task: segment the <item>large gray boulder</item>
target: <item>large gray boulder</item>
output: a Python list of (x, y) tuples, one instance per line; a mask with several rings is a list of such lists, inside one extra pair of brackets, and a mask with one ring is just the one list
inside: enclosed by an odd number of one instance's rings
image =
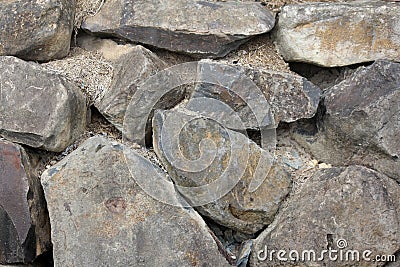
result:
[(113, 74), (112, 81), (109, 88), (104, 88), (105, 92), (102, 93), (100, 97), (96, 99), (94, 104), (99, 111), (114, 125), (121, 131), (123, 130), (123, 123), (127, 107), (132, 97), (135, 93), (141, 82), (142, 82), (152, 75), (166, 67), (165, 63), (149, 50), (139, 45), (119, 45), (111, 40), (105, 40), (86, 36), (78, 39), (78, 45), (88, 51), (99, 53), (104, 57), (104, 59), (110, 62), (113, 68)]
[(291, 189), (291, 179), (287, 172), (279, 165), (275, 163), (271, 155), (241, 133), (230, 130), (213, 120), (183, 109), (158, 111), (153, 118), (153, 132), (154, 148), (156, 153), (163, 163), (171, 177), (176, 184), (177, 188), (199, 212), (224, 226), (246, 233), (254, 233), (271, 223), (282, 202)]
[(400, 64), (388, 61), (380, 60), (367, 67), (361, 67), (349, 77), (340, 83), (330, 88), (325, 92), (324, 109), (322, 115), (318, 120), (318, 132), (314, 134), (306, 134), (301, 129), (295, 130), (295, 138), (305, 146), (318, 160), (335, 165), (349, 165), (354, 164), (367, 166), (377, 170), (400, 182), (400, 164), (399, 160), (400, 152), (399, 134), (400, 130)]
[[(229, 65), (207, 60), (196, 62), (190, 62), (174, 66), (158, 73), (141, 84), (133, 96), (127, 109), (124, 124), (124, 135), (127, 140), (144, 145), (146, 137), (151, 131), (150, 122), (155, 109), (166, 109), (174, 106), (174, 101), (179, 102), (185, 94), (190, 95), (188, 102), (183, 101), (184, 108), (209, 116), (218, 117), (228, 128), (239, 131), (243, 131), (247, 129), (260, 130), (269, 130), (277, 128), (279, 121), (292, 122), (304, 118), (309, 118), (315, 115), (320, 98), (321, 92), (319, 88), (300, 76), (293, 74), (240, 66)], [(236, 113), (237, 119), (232, 115)]]
[(84, 96), (75, 85), (65, 80), (58, 75), (45, 69), (38, 64), (27, 62), (14, 57), (5, 56), (0, 58), (0, 66), (1, 70), (0, 77), (0, 135), (11, 141), (28, 145), (35, 148), (41, 148), (46, 150), (58, 152), (62, 151), (78, 137), (82, 134), (86, 123), (86, 101)]
[[(313, 117), (317, 110), (321, 94), (321, 90), (306, 79), (294, 73), (279, 72), (261, 68), (255, 68), (236, 65), (231, 65), (223, 64), (211, 61), (200, 61), (198, 68), (198, 81), (207, 81), (198, 83), (197, 84), (191, 96), (191, 100), (198, 98), (211, 98), (226, 104), (238, 114), (247, 129), (259, 129), (267, 126), (272, 127), (277, 127), (280, 122), (293, 122), (300, 119)], [(200, 105), (200, 101), (190, 101), (186, 107), (191, 110), (203, 113), (209, 113), (209, 110), (216, 107), (206, 101)], [(262, 121), (253, 114), (257, 114), (260, 109), (269, 109), (274, 119)], [(232, 129), (241, 129), (238, 125), (236, 127), (232, 125)], [(218, 114), (223, 114), (220, 110)]]
[(31, 262), (38, 256), (50, 249), (51, 245), (50, 240), (50, 224), (45, 201), (39, 178), (34, 173), (30, 164), (28, 155), (22, 147), (6, 141), (0, 141), (0, 243), (0, 264), (5, 264), (26, 263)]
[[(228, 266), (227, 262), (218, 250), (218, 247), (204, 221), (192, 208), (185, 206), (174, 190), (172, 185), (162, 191), (175, 201), (171, 207), (151, 197), (139, 187), (135, 180), (155, 181), (154, 179), (167, 179), (164, 173), (157, 167), (134, 151), (119, 143), (96, 136), (89, 139), (76, 150), (60, 162), (42, 174), (42, 180), (50, 216), (55, 266), (197, 266)], [(129, 170), (127, 161), (131, 165)]]
[(75, 8), (75, 0), (28, 1), (20, 0), (8, 0), (6, 1), (0, 1), (0, 56), (7, 55), (16, 56), (28, 60), (47, 61), (52, 59), (61, 58), (67, 55), (69, 51), (71, 36), (74, 24)]
[(165, 1), (157, 0), (141, 0), (137, 1), (121, 0), (106, 1), (99, 13), (92, 17), (87, 18), (82, 24), (82, 28), (94, 34), (113, 36), (173, 51), (182, 52), (201, 56), (220, 57), (224, 56), (232, 50), (236, 48), (250, 37), (270, 31), (275, 23), (274, 15), (257, 3), (223, 2), (218, 2), (182, 0), (169, 0)]
[[(274, 223), (261, 234), (255, 240), (250, 262), (250, 266), (381, 266), (386, 262), (372, 262), (376, 255), (394, 255), (400, 248), (400, 220), (399, 211), (400, 187), (395, 181), (370, 169), (359, 166), (351, 166), (346, 168), (332, 168), (319, 171), (305, 182), (299, 192), (290, 197), (288, 201), (280, 211)], [(279, 257), (288, 259), (279, 261), (278, 250), (283, 250)], [(315, 251), (315, 261), (314, 256), (311, 251)], [(290, 260), (297, 257), (297, 261)], [(330, 254), (333, 260), (328, 259)], [(297, 251), (299, 256), (294, 252), (289, 251)], [(372, 252), (364, 254), (368, 250)], [(324, 250), (332, 253), (326, 252), (322, 254)], [(302, 257), (306, 261), (301, 261)]]
[(284, 6), (279, 16), (275, 33), (276, 45), (285, 60), (303, 62), (329, 67), (342, 66), (382, 59), (400, 60), (400, 19), (398, 15), (400, 11), (400, 5), (394, 2), (386, 1), (371, 1), (356, 1), (331, 3), (310, 3)]

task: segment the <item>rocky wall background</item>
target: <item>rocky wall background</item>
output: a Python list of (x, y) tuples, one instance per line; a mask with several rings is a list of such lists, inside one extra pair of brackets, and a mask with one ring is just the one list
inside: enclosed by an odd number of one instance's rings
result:
[(398, 1), (290, 1), (104, 0), (0, 0), (0, 266), (364, 266), (398, 266), (400, 254), (400, 5)]

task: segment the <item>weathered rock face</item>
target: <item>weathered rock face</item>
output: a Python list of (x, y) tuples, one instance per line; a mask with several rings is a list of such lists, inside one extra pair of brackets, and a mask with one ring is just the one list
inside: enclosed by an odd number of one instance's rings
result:
[(23, 148), (10, 142), (0, 141), (0, 248), (0, 264), (13, 263), (25, 263), (33, 261), (36, 257), (50, 248), (50, 225), (40, 181), (32, 172), (28, 157)]
[[(201, 97), (212, 98), (227, 104), (237, 113), (248, 129), (258, 129), (273, 124), (276, 128), (280, 121), (287, 122), (292, 122), (302, 118), (310, 118), (314, 116), (318, 107), (321, 92), (319, 88), (300, 76), (288, 73), (271, 71), (266, 69), (228, 65), (212, 62), (203, 61), (199, 63), (198, 78), (199, 81), (207, 80), (207, 83), (198, 83), (191, 97), (192, 99)], [(266, 125), (257, 121), (253, 113), (259, 109), (270, 108), (275, 121), (266, 121)], [(205, 103), (202, 105), (197, 105), (189, 102), (187, 108), (194, 111), (203, 112), (208, 112), (210, 107)], [(268, 107), (262, 106), (264, 102), (260, 100), (263, 96), (269, 105)], [(249, 81), (255, 82), (250, 85)], [(241, 95), (235, 93), (239, 91)]]
[[(290, 262), (279, 262), (276, 253), (272, 255), (273, 261), (270, 261), (270, 250), (285, 250), (286, 254), (280, 257), (289, 258), (289, 251), (294, 250), (298, 252), (301, 260), (303, 251), (315, 250), (316, 258), (320, 258), (323, 250), (333, 250), (342, 251), (342, 261), (338, 252), (331, 254), (338, 256), (337, 260), (329, 262), (329, 253), (324, 254), (324, 260), (314, 261), (296, 262), (302, 266), (348, 266), (354, 264), (358, 266), (371, 266), (371, 263), (361, 259), (365, 250), (373, 251), (367, 257), (373, 260), (376, 255), (392, 255), (400, 249), (399, 208), (400, 187), (396, 182), (372, 170), (359, 166), (351, 166), (347, 168), (331, 168), (318, 172), (304, 184), (301, 190), (290, 198), (277, 217), (276, 221), (255, 240), (250, 266), (276, 266), (285, 263), (285, 266), (291, 266)], [(350, 250), (358, 250), (361, 261), (357, 262), (349, 255), (346, 262), (346, 253)], [(381, 266), (385, 263), (375, 262), (376, 266)], [(292, 252), (291, 257), (297, 257)]]
[(83, 132), (85, 126), (86, 112), (86, 108), (85, 99), (82, 93), (72, 84), (64, 80), (55, 73), (49, 72), (37, 64), (25, 62), (17, 58), (5, 56), (7, 57), (0, 57), (0, 67), (2, 71), (0, 75), (0, 135), (12, 141), (28, 145), (35, 148), (42, 148), (51, 151), (60, 152), (70, 144)]
[[(52, 168), (46, 171), (42, 176), (42, 180), (48, 205), (52, 227), (52, 240), (54, 248), (54, 260), (55, 266), (199, 266), (224, 266), (228, 265), (223, 256), (219, 253), (218, 248), (203, 220), (193, 209), (180, 207), (178, 197), (173, 189), (168, 193), (176, 199), (177, 206), (168, 206), (148, 196), (135, 182), (136, 176), (145, 177), (166, 177), (159, 168), (121, 144), (96, 136), (86, 141), (83, 145)], [(129, 158), (135, 173), (130, 174), (125, 156)]]
[(305, 135), (298, 132), (295, 135), (315, 156), (325, 162), (337, 165), (344, 165), (355, 164), (369, 166), (399, 181), (400, 173), (400, 165), (399, 161), (400, 151), (399, 135), (400, 131), (400, 64), (387, 61), (378, 61), (368, 67), (362, 67), (345, 80), (326, 91), (324, 104), (326, 109), (319, 126), (319, 132), (315, 135)]
[(173, 51), (183, 52), (202, 56), (221, 57), (237, 47), (250, 37), (270, 31), (275, 23), (274, 15), (257, 3), (220, 2), (216, 3), (206, 1), (174, 0), (163, 1), (157, 0), (143, 0), (137, 1), (119, 0), (117, 1), (107, 1), (98, 14), (85, 20), (81, 28), (96, 34), (115, 36), (133, 41), (158, 47)]
[(336, 131), (341, 133), (354, 141), (359, 141), (365, 145), (374, 146), (378, 148), (388, 155), (394, 157), (400, 157), (400, 145), (399, 141), (400, 125), (400, 64), (387, 61), (377, 61), (372, 66), (360, 69), (349, 78), (338, 85), (333, 87), (327, 91), (324, 102), (326, 109), (326, 127), (333, 126)]
[(163, 70), (148, 78), (145, 82), (141, 83), (135, 92), (127, 108), (125, 115), (123, 133), (124, 140), (142, 145), (148, 144), (152, 144), (151, 131), (151, 127), (154, 111), (158, 109), (169, 109), (174, 107), (183, 100), (188, 91), (192, 89), (192, 84), (196, 79), (198, 65), (197, 62), (190, 62), (188, 63), (180, 64)]
[(136, 91), (139, 84), (158, 71), (166, 67), (165, 63), (149, 50), (139, 45), (135, 46), (129, 45), (120, 45), (110, 40), (103, 40), (91, 37), (86, 37), (78, 40), (81, 47), (89, 51), (95, 51), (101, 53), (105, 59), (111, 62), (113, 67), (113, 79), (110, 86), (103, 96), (95, 101), (95, 105), (102, 114), (121, 131), (123, 130), (123, 123), (126, 109), (133, 95)]
[(285, 60), (304, 62), (328, 67), (348, 65), (380, 59), (400, 60), (400, 20), (398, 15), (400, 11), (400, 6), (396, 3), (388, 1), (353, 1), (355, 2), (323, 3), (310, 3), (299, 5), (289, 5), (282, 8), (277, 25), (275, 36), (278, 49), (283, 56)]
[(251, 129), (255, 130), (276, 128), (279, 121), (291, 122), (299, 119), (312, 117), (316, 113), (321, 93), (320, 89), (301, 77), (293, 74), (283, 73), (260, 69), (255, 69), (223, 64), (211, 61), (206, 60), (198, 62), (192, 62), (178, 65), (158, 73), (140, 86), (134, 95), (127, 109), (124, 125), (124, 133), (127, 139), (140, 144), (144, 144), (145, 136), (150, 130), (148, 119), (152, 117), (153, 110), (171, 108), (183, 98), (186, 94), (190, 93), (190, 100), (185, 105), (186, 109), (210, 116), (214, 114), (215, 119), (223, 121), (227, 128), (240, 131)]
[(73, 27), (75, 10), (75, 0), (28, 1), (16, 0), (0, 1), (0, 56), (5, 55), (10, 55), (19, 57), (28, 60), (46, 61), (57, 58), (63, 57), (67, 55), (70, 47), (70, 41)]
[(317, 110), (320, 99), (321, 91), (318, 87), (313, 84), (306, 79), (298, 75), (281, 72), (275, 72), (264, 69), (255, 69), (247, 68), (245, 71), (246, 75), (251, 78), (254, 82), (262, 91), (265, 97), (270, 104), (275, 118), (275, 123), (284, 122), (293, 122), (301, 119), (313, 117)]
[[(397, 263), (366, 261), (363, 256), (372, 259), (377, 255), (400, 257), (400, 9), (399, 0), (323, 0), (290, 1), (295, 5), (285, 5), (289, 1), (223, 0), (0, 0), (0, 266), (54, 266), (58, 267), (101, 266), (235, 266), (239, 267), (272, 266), (326, 267), (353, 266), (399, 267)], [(274, 25), (276, 16), (267, 9), (280, 12), (278, 25)], [(301, 258), (293, 261), (280, 261), (291, 256)]]
[(188, 200), (190, 204), (196, 206), (200, 213), (229, 228), (248, 233), (254, 233), (272, 221), (282, 201), (291, 190), (291, 179), (281, 166), (274, 164), (271, 156), (244, 135), (227, 129), (214, 121), (192, 112), (179, 109), (180, 110), (158, 111), (153, 118), (153, 134), (155, 151), (176, 184), (178, 189)]

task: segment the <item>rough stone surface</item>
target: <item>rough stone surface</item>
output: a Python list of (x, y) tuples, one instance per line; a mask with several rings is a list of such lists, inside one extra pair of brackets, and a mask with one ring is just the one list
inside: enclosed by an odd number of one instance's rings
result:
[[(242, 131), (249, 129), (255, 130), (276, 128), (279, 121), (291, 122), (299, 119), (312, 117), (316, 113), (321, 93), (320, 89), (298, 75), (261, 69), (246, 68), (205, 60), (198, 62), (190, 62), (179, 65), (158, 73), (139, 86), (133, 97), (127, 109), (124, 124), (124, 132), (126, 139), (144, 145), (146, 137), (152, 131), (148, 120), (152, 118), (154, 109), (164, 109), (173, 107), (187, 94), (191, 95), (189, 102), (182, 102), (186, 109), (209, 115), (213, 113), (231, 129)], [(232, 113), (239, 115), (235, 120)]]
[(0, 74), (0, 135), (12, 141), (28, 145), (32, 147), (58, 152), (63, 150), (77, 138), (83, 131), (85, 126), (86, 112), (85, 98), (79, 90), (72, 84), (64, 80), (58, 75), (46, 70), (38, 64), (25, 62), (19, 59), (12, 57), (6, 56), (0, 58), (1, 73)]
[[(222, 64), (213, 62), (202, 61), (199, 64), (198, 76), (200, 81), (206, 80), (213, 83), (198, 83), (191, 97), (192, 99), (201, 97), (212, 98), (227, 104), (237, 113), (248, 129), (257, 129), (268, 126), (258, 122), (253, 113), (259, 109), (271, 108), (271, 112), (274, 117), (274, 127), (277, 127), (279, 122), (292, 122), (304, 118), (310, 118), (314, 116), (317, 110), (321, 93), (320, 89), (302, 77), (291, 73), (271, 71), (266, 69)], [(208, 112), (209, 107), (206, 102), (202, 105), (195, 105), (189, 102), (188, 109), (200, 112)], [(270, 107), (260, 106), (264, 102), (255, 100), (264, 97)], [(240, 96), (233, 92), (242, 92)], [(249, 83), (248, 79), (254, 83)], [(238, 128), (233, 125), (232, 128)]]
[(95, 100), (95, 105), (102, 114), (122, 132), (125, 113), (130, 100), (138, 88), (139, 84), (158, 71), (166, 67), (165, 63), (149, 50), (139, 45), (120, 45), (110, 40), (106, 40), (90, 37), (85, 37), (78, 40), (79, 45), (87, 51), (99, 52), (106, 60), (110, 61), (113, 67), (113, 79), (109, 89), (103, 93), (101, 98)]
[(63, 57), (67, 55), (70, 47), (70, 41), (73, 27), (75, 11), (75, 0), (49, 0), (43, 1), (39, 0), (33, 1), (12, 0), (0, 1), (0, 56), (5, 55), (10, 55), (19, 57), (28, 60), (46, 61), (57, 58)]
[[(275, 261), (259, 260), (256, 253), (262, 251), (260, 255), (261, 259), (265, 256), (265, 246), (268, 251), (275, 250), (286, 250), (287, 254), (282, 257), (288, 257), (289, 250), (297, 250), (301, 255), (302, 251), (314, 250), (319, 258), (322, 250), (339, 250), (341, 243), (336, 243), (341, 239), (346, 240), (348, 246), (342, 249), (344, 260), (347, 250), (359, 250), (361, 259), (363, 251), (368, 250), (372, 251), (370, 258), (374, 259), (375, 255), (392, 255), (400, 249), (399, 208), (400, 187), (397, 183), (385, 176), (367, 168), (359, 166), (352, 166), (345, 168), (332, 168), (319, 171), (303, 185), (302, 189), (296, 194), (290, 197), (271, 226), (264, 231), (255, 241), (250, 266), (281, 266), (282, 262), (277, 261), (277, 254), (273, 254)], [(371, 262), (362, 261), (358, 262), (353, 261), (339, 260), (329, 262), (328, 254), (325, 254), (325, 261), (309, 261), (293, 263), (285, 262), (284, 266), (372, 266)], [(375, 262), (373, 266), (381, 266), (385, 263)]]
[(137, 88), (126, 110), (124, 121), (123, 136), (126, 141), (133, 142), (142, 145), (146, 144), (151, 145), (152, 141), (151, 134), (151, 127), (154, 111), (158, 109), (167, 109), (172, 108), (179, 104), (193, 87), (191, 83), (195, 80), (198, 66), (197, 62), (190, 62), (181, 64), (166, 69), (150, 77)]
[(286, 61), (294, 61), (310, 63), (327, 67), (342, 66), (382, 59), (400, 60), (400, 19), (398, 15), (400, 11), (398, 3), (387, 1), (349, 1), (351, 2), (328, 3), (310, 3), (299, 5), (289, 5), (282, 8), (275, 32), (276, 45)]
[(400, 64), (382, 60), (367, 67), (361, 67), (345, 80), (327, 90), (325, 94), (324, 106), (326, 110), (319, 120), (318, 127), (319, 132), (311, 134), (305, 134), (300, 131), (295, 131), (295, 137), (313, 153), (315, 157), (327, 163), (335, 165), (346, 165), (355, 164), (368, 166), (400, 181), (400, 164), (399, 160), (400, 152)]
[[(79, 148), (56, 165), (42, 174), (42, 182), (47, 200), (52, 226), (52, 240), (54, 248), (54, 266), (204, 266), (227, 266), (228, 264), (218, 250), (217, 245), (203, 220), (193, 209), (180, 206), (168, 206), (148, 196), (135, 182), (136, 177), (149, 179), (160, 174), (161, 170), (135, 152), (120, 144), (95, 135), (87, 141)], [(132, 160), (132, 177), (128, 169), (125, 156)], [(176, 202), (180, 203), (174, 190), (168, 193), (176, 196)]]
[(0, 264), (13, 263), (25, 263), (33, 261), (36, 257), (46, 251), (50, 248), (50, 225), (43, 193), (39, 178), (34, 175), (31, 168), (28, 157), (23, 148), (10, 142), (0, 141), (0, 248)]
[(270, 31), (273, 27), (275, 22), (274, 15), (257, 3), (223, 2), (218, 2), (182, 0), (169, 0), (165, 1), (157, 0), (142, 0), (138, 1), (120, 0), (118, 1), (106, 1), (99, 13), (92, 17), (87, 18), (82, 24), (82, 28), (95, 34), (108, 35), (119, 37), (135, 42), (146, 44), (173, 51), (182, 52), (203, 56), (220, 57), (225, 55), (232, 50), (236, 48), (250, 37)]
[[(196, 205), (199, 212), (220, 224), (233, 229), (247, 233), (254, 233), (271, 223), (282, 201), (291, 190), (291, 178), (280, 165), (273, 164), (270, 170), (266, 168), (268, 162), (262, 162), (266, 156), (268, 161), (269, 154), (244, 135), (227, 129), (214, 121), (182, 109), (177, 110), (160, 111), (155, 114), (153, 121), (154, 150), (177, 185), (182, 186), (177, 188), (188, 200), (192, 205)], [(255, 191), (250, 189), (251, 184), (260, 179), (260, 183)], [(256, 168), (260, 160), (262, 169)], [(203, 192), (203, 185), (209, 185)], [(209, 142), (213, 142), (214, 146), (208, 146)]]

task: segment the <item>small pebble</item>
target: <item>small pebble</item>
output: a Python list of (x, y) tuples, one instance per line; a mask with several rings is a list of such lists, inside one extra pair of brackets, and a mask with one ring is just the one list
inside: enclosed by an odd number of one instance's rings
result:
[(312, 159), (314, 160), (309, 161), (308, 164), (309, 165), (312, 167), (314, 167), (318, 165), (318, 160)]
[(333, 166), (331, 164), (321, 163), (317, 166), (321, 169), (331, 168)]
[(135, 143), (133, 143), (132, 146), (132, 148), (136, 149), (140, 149), (141, 147), (139, 144)]

